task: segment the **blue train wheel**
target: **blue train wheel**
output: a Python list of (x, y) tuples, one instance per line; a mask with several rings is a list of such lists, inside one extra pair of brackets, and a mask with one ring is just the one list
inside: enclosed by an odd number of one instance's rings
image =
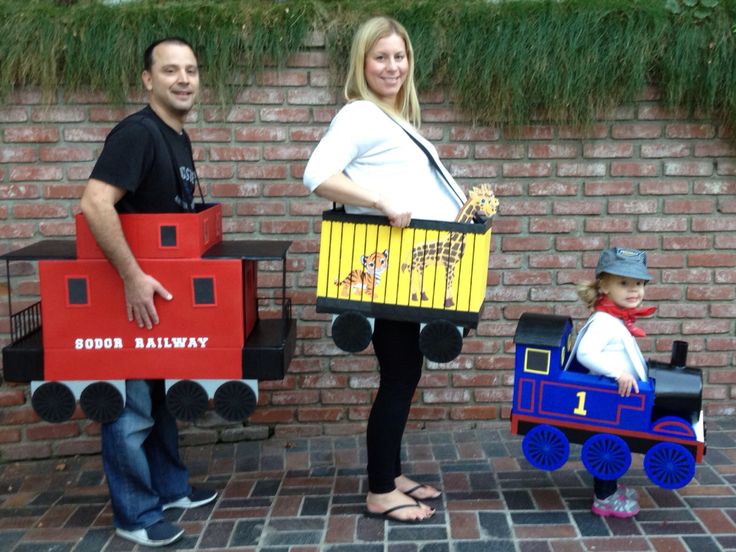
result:
[(623, 476), (629, 469), (631, 462), (631, 453), (628, 445), (620, 436), (609, 434), (596, 434), (586, 440), (581, 450), (581, 459), (588, 472), (595, 477), (604, 480), (614, 480)]
[(461, 353), (463, 342), (463, 337), (457, 326), (446, 320), (439, 320), (427, 323), (420, 333), (419, 342), (419, 347), (424, 356), (431, 361), (439, 363), (444, 363), (449, 362), (457, 357)]
[(676, 443), (661, 442), (651, 448), (646, 454), (644, 460), (644, 470), (650, 480), (661, 488), (670, 489), (678, 489), (688, 484), (695, 475), (695, 460), (685, 447)]
[(119, 417), (123, 410), (124, 406), (123, 397), (116, 387), (107, 382), (99, 381), (87, 386), (81, 393), (79, 402), (80, 406), (87, 417), (91, 420), (101, 423), (108, 423), (113, 421)]
[(247, 384), (241, 381), (233, 380), (220, 385), (217, 389), (214, 395), (214, 411), (227, 421), (242, 421), (248, 418), (255, 409), (257, 400), (254, 392)]
[(354, 311), (347, 311), (338, 315), (334, 321), (332, 327), (332, 336), (335, 343), (341, 350), (352, 353), (360, 352), (366, 348), (370, 343), (372, 336), (372, 330), (371, 325), (367, 318), (362, 314)]
[(33, 408), (38, 415), (45, 421), (52, 423), (60, 423), (70, 419), (74, 412), (76, 404), (76, 400), (69, 387), (59, 382), (45, 382), (37, 388), (33, 394), (31, 400)]
[(522, 449), (526, 458), (535, 468), (543, 470), (552, 471), (558, 469), (566, 463), (569, 457), (569, 441), (562, 431), (552, 426), (546, 425), (539, 425), (530, 430), (525, 436), (522, 442)]
[(172, 385), (167, 392), (166, 397), (166, 405), (172, 415), (179, 420), (189, 422), (196, 420), (204, 415), (208, 406), (208, 397), (207, 393), (199, 383), (189, 380), (181, 380)]

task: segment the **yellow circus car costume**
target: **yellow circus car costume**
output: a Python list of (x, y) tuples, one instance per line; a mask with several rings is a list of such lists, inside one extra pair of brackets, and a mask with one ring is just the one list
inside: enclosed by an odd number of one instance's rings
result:
[(317, 290), (317, 312), (335, 314), (332, 325), (332, 336), (337, 346), (348, 352), (357, 352), (366, 348), (371, 341), (373, 317), (421, 322), (420, 348), (425, 357), (434, 362), (449, 362), (458, 356), (462, 348), (463, 330), (477, 327), (485, 296), (491, 235), (491, 218), (496, 212), (498, 202), (489, 186), (485, 184), (472, 189), (454, 222), (415, 220), (406, 228), (391, 227), (385, 217), (368, 215), (351, 215), (336, 209), (323, 212)]

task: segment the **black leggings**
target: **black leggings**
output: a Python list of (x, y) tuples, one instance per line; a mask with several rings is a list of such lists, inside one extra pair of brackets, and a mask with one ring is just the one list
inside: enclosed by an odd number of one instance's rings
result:
[(605, 499), (615, 493), (618, 485), (617, 480), (604, 480), (594, 477), (594, 493), (597, 499)]
[(375, 353), (379, 363), (380, 377), (379, 388), (368, 419), (367, 432), (368, 481), (369, 491), (373, 493), (386, 493), (395, 490), (394, 479), (402, 474), (400, 457), (402, 438), (408, 418), (412, 398), (421, 376), (423, 357), (419, 349), (419, 323), (376, 319), (372, 339)]

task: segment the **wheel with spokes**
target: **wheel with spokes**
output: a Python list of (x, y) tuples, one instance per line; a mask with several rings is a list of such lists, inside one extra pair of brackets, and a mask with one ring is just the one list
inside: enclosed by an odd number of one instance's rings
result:
[(553, 471), (564, 465), (567, 461), (569, 457), (569, 441), (562, 431), (552, 426), (546, 425), (538, 425), (529, 431), (525, 436), (522, 442), (522, 449), (526, 458), (535, 468), (548, 471)]

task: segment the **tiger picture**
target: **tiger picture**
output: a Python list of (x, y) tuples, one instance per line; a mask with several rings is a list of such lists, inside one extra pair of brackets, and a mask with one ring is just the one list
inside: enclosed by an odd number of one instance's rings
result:
[(342, 286), (341, 293), (341, 297), (348, 297), (351, 293), (358, 294), (366, 293), (372, 297), (376, 287), (379, 285), (381, 276), (387, 267), (388, 257), (388, 251), (387, 249), (382, 252), (375, 252), (367, 256), (363, 254), (360, 258), (363, 269), (353, 269), (343, 280), (335, 280), (335, 285)]

